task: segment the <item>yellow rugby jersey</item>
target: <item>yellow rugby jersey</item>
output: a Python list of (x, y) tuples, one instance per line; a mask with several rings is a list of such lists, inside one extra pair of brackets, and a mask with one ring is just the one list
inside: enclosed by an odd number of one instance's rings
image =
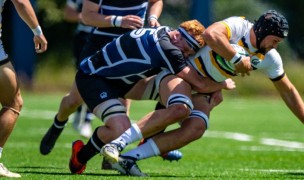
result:
[[(264, 55), (259, 53), (256, 53), (257, 49), (253, 47), (250, 41), (250, 30), (252, 27), (254, 25), (243, 17), (238, 17), (236, 16), (225, 19), (221, 21), (226, 27), (229, 36), (229, 40), (231, 44), (237, 44), (242, 47), (248, 52), (251, 57), (251, 64), (254, 70), (258, 69), (265, 73), (270, 79), (274, 80), (281, 77), (284, 73), (283, 65), (281, 57), (275, 48), (269, 51)], [(224, 81), (226, 79), (236, 75), (234, 72), (235, 68), (233, 64), (219, 56), (218, 54), (211, 50), (210, 46), (205, 46), (189, 59), (189, 63), (203, 76), (208, 77), (218, 82)]]

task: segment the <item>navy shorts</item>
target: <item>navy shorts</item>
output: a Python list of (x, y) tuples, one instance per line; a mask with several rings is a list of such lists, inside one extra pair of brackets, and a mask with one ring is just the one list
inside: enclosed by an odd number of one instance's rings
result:
[(76, 75), (76, 84), (79, 92), (84, 101), (92, 112), (94, 108), (101, 103), (107, 100), (112, 99), (124, 98), (125, 95), (134, 85), (127, 84), (120, 80), (112, 80), (104, 78), (99, 76), (86, 74), (79, 70)]

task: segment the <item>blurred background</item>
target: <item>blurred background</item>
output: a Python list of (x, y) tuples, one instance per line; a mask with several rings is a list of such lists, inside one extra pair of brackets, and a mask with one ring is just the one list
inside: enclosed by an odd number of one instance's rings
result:
[[(50, 1), (42, 0), (31, 0), (37, 14), (44, 33), (48, 41), (48, 51), (43, 54), (35, 54), (32, 40), (33, 36), (31, 31), (18, 16), (10, 1), (7, 1), (4, 8), (3, 28), (2, 37), (6, 51), (13, 60), (14, 65), (20, 80), (23, 90), (39, 92), (67, 92), (71, 86), (74, 79), (75, 71), (72, 53), (72, 40), (76, 25), (63, 21), (63, 10), (66, 0), (54, 0)], [(304, 69), (304, 46), (302, 42), (304, 39), (304, 23), (300, 23), (304, 14), (301, 7), (304, 7), (304, 1), (300, 0), (287, 1), (285, 0), (229, 0), (164, 0), (164, 9), (159, 21), (163, 25), (168, 25), (172, 27), (177, 27), (181, 21), (192, 19), (197, 19), (207, 26), (216, 21), (232, 16), (245, 16), (249, 21), (253, 22), (264, 12), (270, 9), (274, 9), (282, 13), (288, 20), (290, 29), (288, 39), (279, 45), (278, 49), (284, 62), (286, 72), (291, 80), (296, 86), (301, 94), (304, 94), (304, 86), (302, 78), (302, 73)], [(238, 89), (231, 94), (238, 95), (272, 95), (275, 91), (272, 84), (264, 75), (257, 72), (253, 72), (250, 77), (236, 79)]]

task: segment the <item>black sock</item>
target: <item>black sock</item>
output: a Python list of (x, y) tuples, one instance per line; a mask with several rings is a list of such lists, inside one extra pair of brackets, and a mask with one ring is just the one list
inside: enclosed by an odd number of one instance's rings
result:
[(57, 116), (57, 114), (54, 119), (54, 123), (52, 124), (52, 128), (56, 131), (57, 131), (61, 132), (64, 128), (68, 120), (68, 119), (62, 122), (60, 121), (58, 121)]
[[(99, 127), (97, 127), (94, 132), (92, 136), (85, 146), (81, 149), (77, 155), (77, 158), (80, 163), (85, 164), (86, 164), (88, 160), (89, 160), (97, 154), (100, 153), (100, 149), (106, 144), (104, 143), (99, 139), (97, 135), (97, 131)], [(92, 141), (97, 145), (99, 149), (95, 148), (95, 147), (92, 142)]]

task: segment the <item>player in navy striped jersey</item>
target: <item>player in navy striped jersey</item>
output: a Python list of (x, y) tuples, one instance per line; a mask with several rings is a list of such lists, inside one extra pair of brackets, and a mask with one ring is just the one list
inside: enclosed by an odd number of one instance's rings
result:
[[(302, 123), (304, 122), (304, 105), (302, 99), (294, 85), (289, 81), (283, 69), (282, 61), (280, 56), (276, 49), (278, 45), (288, 34), (288, 23), (284, 16), (275, 11), (271, 10), (266, 12), (253, 24), (241, 17), (232, 17), (216, 23), (210, 26), (204, 33), (208, 43), (216, 48), (212, 49), (208, 46), (204, 46), (195, 56), (190, 57), (190, 64), (203, 76), (209, 77), (216, 81), (221, 81), (229, 77), (236, 76), (239, 72), (246, 73), (246, 71), (237, 71), (237, 63), (250, 63), (250, 69), (254, 70), (258, 69), (265, 73), (272, 82), (289, 108)], [(135, 161), (158, 155), (158, 153), (166, 152), (183, 146), (193, 141), (202, 136), (207, 127), (208, 114), (216, 104), (212, 104), (213, 98), (212, 96), (209, 102), (200, 97), (202, 95), (195, 95), (199, 97), (192, 98), (195, 110), (193, 116), (183, 121), (181, 128), (171, 131), (159, 134), (152, 138), (154, 146), (150, 144), (140, 146), (135, 149), (123, 154), (118, 160), (121, 165), (115, 164), (114, 168), (125, 174), (138, 175), (143, 175), (135, 171), (130, 168)], [(133, 126), (121, 136), (112, 142), (114, 144), (119, 144), (120, 149), (133, 142), (140, 139), (141, 135), (145, 135), (145, 131), (134, 131)], [(252, 56), (243, 56), (238, 53), (235, 45), (230, 45), (229, 42), (239, 44), (249, 52)], [(137, 122), (136, 127), (142, 127), (141, 122)], [(203, 112), (206, 116), (200, 116), (199, 112)], [(221, 51), (221, 56), (226, 56), (227, 60), (219, 56)], [(130, 167), (123, 167), (127, 163)], [(237, 58), (232, 58), (234, 53)], [(224, 44), (215, 45), (221, 42)], [(164, 85), (160, 83), (160, 88)]]
[(100, 152), (104, 144), (109, 142), (118, 136), (123, 132), (130, 127), (130, 121), (126, 115), (125, 108), (118, 98), (125, 97), (130, 89), (140, 80), (150, 76), (154, 75), (163, 68), (168, 69), (171, 73), (181, 77), (191, 85), (181, 87), (181, 90), (178, 86), (167, 98), (169, 112), (161, 110), (153, 111), (142, 119), (152, 119), (177, 121), (188, 116), (192, 109), (191, 94), (191, 86), (198, 92), (212, 92), (224, 88), (230, 89), (234, 88), (234, 82), (230, 81), (226, 81), (221, 83), (216, 83), (208, 78), (200, 77), (195, 70), (186, 64), (186, 57), (192, 55), (204, 45), (204, 42), (201, 35), (205, 28), (198, 21), (192, 20), (181, 24), (177, 31), (164, 26), (156, 29), (146, 28), (131, 31), (131, 32), (121, 36), (105, 46), (93, 55), (83, 60), (76, 76), (76, 82), (79, 92), (86, 103), (96, 116), (100, 118), (106, 124), (96, 129), (89, 142), (85, 145), (79, 140), (74, 142), (72, 156), (70, 162), (70, 168), (71, 172), (80, 174), (84, 171), (87, 161)]
[[(144, 26), (145, 16), (147, 13), (148, 17), (149, 26), (159, 26), (157, 19), (161, 15), (163, 3), (162, 0), (105, 0), (101, 1), (97, 0), (83, 0), (83, 6), (80, 18), (87, 25), (96, 27), (94, 31), (89, 36), (83, 50), (82, 51), (80, 57), (82, 59), (95, 53), (100, 48), (120, 35), (129, 31), (140, 28)], [(54, 118), (54, 121), (42, 139), (40, 145), (40, 154), (46, 155), (50, 153), (68, 121), (69, 116), (83, 103), (83, 101), (74, 83), (69, 93), (62, 98), (59, 109)], [(148, 11), (148, 6), (150, 7)]]

